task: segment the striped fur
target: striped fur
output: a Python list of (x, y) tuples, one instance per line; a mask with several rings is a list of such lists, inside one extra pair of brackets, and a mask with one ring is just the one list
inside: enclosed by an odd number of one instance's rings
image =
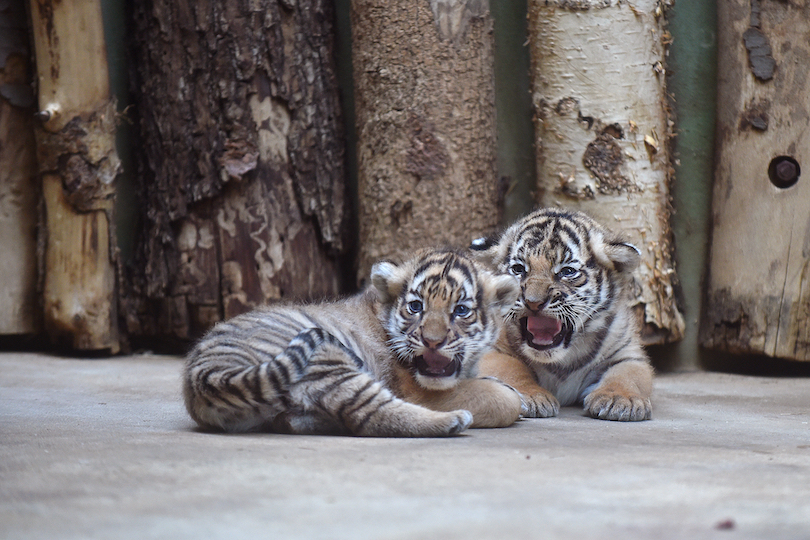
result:
[(498, 348), (501, 354), (488, 355), (482, 364), (481, 372), (499, 376), (524, 394), (525, 416), (543, 417), (557, 415), (560, 405), (582, 403), (590, 416), (611, 420), (642, 420), (651, 418), (652, 369), (641, 345), (637, 320), (631, 308), (632, 272), (639, 263), (640, 255), (637, 249), (614, 235), (584, 214), (560, 209), (540, 209), (513, 224), (499, 238), (476, 240), (471, 248), (498, 272), (515, 276), (520, 280), (521, 294), (509, 316)]
[(491, 411), (481, 410), (472, 392), (485, 383), (492, 407), (507, 410), (494, 421), (507, 426), (520, 415), (520, 396), (500, 382), (475, 380), (476, 365), (482, 354), (493, 347), (502, 326), (503, 317), (518, 296), (515, 280), (494, 275), (478, 267), (470, 258), (452, 251), (425, 250), (403, 264), (380, 262), (372, 269), (372, 286), (359, 295), (338, 301), (315, 304), (272, 305), (217, 324), (189, 353), (184, 372), (184, 395), (188, 413), (203, 428), (230, 431), (266, 430), (289, 433), (348, 433), (365, 436), (442, 436), (457, 433), (472, 425), (490, 423)]

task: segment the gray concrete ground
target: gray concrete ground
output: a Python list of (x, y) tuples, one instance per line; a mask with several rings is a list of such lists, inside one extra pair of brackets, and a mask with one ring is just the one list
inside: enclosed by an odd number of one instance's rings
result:
[(666, 375), (657, 378), (653, 421), (631, 424), (586, 419), (576, 408), (565, 408), (557, 419), (525, 420), (505, 430), (474, 430), (450, 439), (392, 440), (259, 434), (229, 436), (197, 432), (179, 397), (179, 358), (147, 355), (101, 360), (64, 359), (37, 354), (0, 354), (0, 539), (32, 539), (263, 538), (382, 539), (510, 538), (519, 539), (670, 539), (810, 538), (810, 379), (750, 377), (710, 373)]

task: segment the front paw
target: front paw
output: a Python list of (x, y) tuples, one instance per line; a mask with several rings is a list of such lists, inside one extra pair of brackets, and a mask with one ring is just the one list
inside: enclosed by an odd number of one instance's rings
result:
[(636, 394), (623, 394), (615, 392), (595, 390), (584, 399), (584, 407), (587, 413), (594, 418), (615, 421), (639, 421), (651, 419), (652, 409), (650, 399)]
[(559, 401), (550, 392), (544, 391), (529, 395), (527, 394), (521, 394), (522, 407), (521, 408), (521, 413), (524, 418), (544, 418), (556, 416), (559, 412)]
[(513, 387), (493, 377), (482, 377), (474, 381), (474, 404), (469, 405), (474, 417), (472, 428), (496, 428), (510, 426), (521, 417), (522, 398), (519, 392)]

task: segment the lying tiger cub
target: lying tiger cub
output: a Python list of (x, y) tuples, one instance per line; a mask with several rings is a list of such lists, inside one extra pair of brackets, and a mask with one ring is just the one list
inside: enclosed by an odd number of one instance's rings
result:
[(588, 415), (605, 420), (636, 421), (651, 418), (652, 369), (641, 344), (637, 320), (631, 309), (631, 272), (639, 265), (640, 253), (636, 248), (613, 235), (584, 214), (557, 209), (540, 209), (516, 222), (497, 238), (476, 240), (471, 247), (480, 259), (501, 273), (515, 276), (521, 284), (521, 294), (508, 319), (496, 353), (486, 355), (481, 364), (481, 373), (495, 376), (519, 390), (524, 397), (524, 417), (555, 417), (561, 405), (583, 403)]
[(494, 275), (460, 252), (445, 250), (424, 250), (403, 264), (380, 262), (372, 268), (370, 288), (356, 296), (330, 303), (273, 305), (219, 323), (189, 352), (183, 378), (185, 402), (190, 416), (203, 428), (231, 431), (264, 430), (298, 434), (347, 433), (364, 436), (447, 436), (471, 427), (500, 427), (510, 425), (520, 417), (521, 399), (516, 391), (493, 379), (475, 378), (480, 355), (493, 348), (505, 316), (520, 293), (514, 277)]

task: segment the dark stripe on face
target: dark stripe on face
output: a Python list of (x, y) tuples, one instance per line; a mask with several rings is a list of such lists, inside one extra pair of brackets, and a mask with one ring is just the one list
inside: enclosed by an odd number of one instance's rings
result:
[(423, 293), (422, 295), (425, 299), (439, 296), (444, 297), (448, 289), (453, 290), (457, 288), (458, 284), (455, 279), (449, 276), (445, 277), (438, 275), (426, 277), (422, 284)]
[(476, 294), (476, 305), (479, 309), (475, 310), (482, 325), (485, 327), (488, 325), (487, 309), (481, 309), (483, 305), (483, 291), (479, 289)]
[(617, 285), (614, 281), (614, 280), (607, 276), (608, 297), (611, 299), (614, 297), (616, 291)]
[(419, 265), (414, 273), (413, 280), (417, 280), (431, 268), (446, 265), (450, 262), (454, 255), (452, 252), (435, 252), (422, 259), (421, 264)]
[[(581, 235), (579, 231), (574, 228), (570, 227), (568, 224), (564, 224), (560, 222), (557, 227), (555, 231), (557, 236), (567, 245), (572, 244), (581, 245)], [(563, 234), (567, 235), (567, 239), (563, 237)]]
[(614, 319), (614, 315), (612, 313), (607, 319), (603, 327), (599, 329), (593, 346), (584, 354), (580, 354), (575, 362), (568, 364), (556, 365), (558, 364), (547, 364), (543, 367), (551, 372), (557, 377), (561, 379), (572, 373), (577, 371), (590, 364), (596, 357), (598, 352), (602, 347), (607, 336)]
[[(597, 270), (594, 274), (596, 283), (598, 288), (601, 289), (604, 279), (603, 271), (599, 270)], [(591, 268), (590, 265), (589, 268)]]
[(473, 267), (468, 261), (466, 261), (456, 258), (453, 262), (453, 268), (461, 272), (469, 283), (473, 284), (477, 283), (477, 277)]
[(542, 238), (548, 234), (549, 225), (554, 223), (554, 221), (546, 218), (541, 218), (536, 220), (531, 220), (524, 224), (522, 228), (519, 229), (516, 236), (518, 240), (528, 237), (537, 237)]
[[(422, 278), (421, 287), (424, 292), (422, 296), (426, 297), (441, 294), (445, 291), (459, 291), (459, 296), (464, 297), (464, 282), (459, 282), (457, 278), (452, 275), (453, 270), (463, 274), (463, 280), (473, 285), (477, 284), (477, 277), (474, 267), (466, 260), (449, 251), (441, 257), (437, 257), (422, 264), (416, 272), (412, 281), (415, 282)], [(442, 269), (433, 275), (430, 271)], [(412, 292), (419, 296), (417, 290), (411, 289)]]

